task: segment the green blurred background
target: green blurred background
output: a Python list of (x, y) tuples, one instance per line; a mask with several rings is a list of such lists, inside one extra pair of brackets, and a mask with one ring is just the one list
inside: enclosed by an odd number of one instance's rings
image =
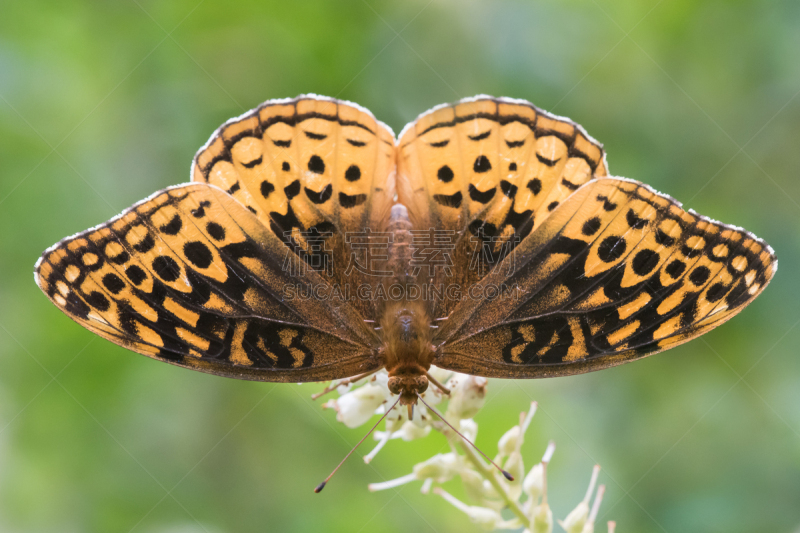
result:
[(321, 386), (238, 382), (172, 367), (126, 351), (80, 328), (48, 302), (33, 282), (32, 266), (43, 249), (68, 235), (104, 221), (158, 189), (188, 180), (190, 158), (218, 125), (267, 99), (314, 92), (359, 102), (396, 130), (431, 106), (480, 93), (528, 99), (547, 110), (572, 117), (606, 146), (611, 173), (644, 181), (705, 215), (752, 230), (775, 248), (782, 264), (770, 288), (743, 313), (708, 335), (660, 356), (598, 373), (543, 381), (492, 381), (477, 443), (493, 455), (497, 440), (534, 398), (541, 406), (523, 450), (530, 467), (551, 438), (559, 445), (549, 471), (552, 507), (560, 519), (580, 500), (595, 461), (608, 490), (600, 516), (618, 521), (618, 532), (795, 532), (800, 526), (800, 284), (797, 266), (800, 255), (800, 4), (796, 2), (649, 0), (637, 3), (613, 0), (556, 2), (423, 0), (225, 2), (219, 1), (1, 2), (0, 7), (0, 412), (0, 530), (18, 532), (462, 531), (476, 528), (438, 497), (419, 494), (419, 482), (394, 492), (368, 493), (366, 483), (398, 477), (445, 446), (440, 435), (411, 443), (392, 441), (369, 467), (353, 459), (320, 496), (311, 491), (365, 431), (347, 429), (308, 397)]

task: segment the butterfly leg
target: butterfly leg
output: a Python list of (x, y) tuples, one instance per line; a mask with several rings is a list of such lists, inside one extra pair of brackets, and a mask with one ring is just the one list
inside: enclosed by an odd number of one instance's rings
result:
[(381, 368), (374, 370), (370, 371), (348, 378), (339, 381), (333, 382), (326, 387), (322, 391), (311, 396), (312, 400), (315, 400), (322, 396), (331, 392), (337, 388), (342, 385), (348, 385), (354, 383), (379, 371)]

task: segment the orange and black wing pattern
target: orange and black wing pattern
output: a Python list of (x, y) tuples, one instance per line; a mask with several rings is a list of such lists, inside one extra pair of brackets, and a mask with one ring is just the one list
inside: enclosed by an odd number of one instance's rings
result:
[[(435, 282), (455, 283), (466, 288), (477, 282), (523, 239), (538, 229), (555, 209), (583, 184), (607, 175), (604, 150), (580, 126), (565, 118), (552, 115), (525, 101), (479, 96), (451, 105), (440, 106), (425, 113), (403, 130), (398, 142), (398, 201), (406, 206), (415, 229), (454, 233), (457, 240), (452, 255), (456, 274), (450, 279)], [(436, 316), (447, 316), (452, 310), (454, 301), (442, 301), (435, 311)]]
[(493, 294), (497, 297), (462, 301), (434, 337), (442, 355), (434, 361), (437, 366), (474, 374), (495, 377), (545, 377), (575, 374), (614, 366), (674, 347), (702, 334), (732, 318), (764, 290), (778, 267), (772, 248), (748, 232), (681, 209), (680, 204), (638, 182), (616, 178), (591, 180), (558, 206), (534, 232), (521, 242), (502, 265), (480, 281), (474, 294)]
[[(227, 193), (214, 186), (200, 183), (178, 186), (155, 194), (107, 223), (64, 240), (46, 251), (35, 267), (36, 282), (56, 306), (81, 325), (107, 339), (139, 353), (180, 366), (224, 376), (263, 381), (318, 381), (343, 377), (378, 368), (379, 363), (371, 357), (377, 339), (372, 329), (365, 326), (360, 315), (349, 305), (332, 306), (314, 299), (289, 299), (283, 290), (294, 281), (284, 270), (289, 249), (256, 216)], [(312, 271), (305, 273), (308, 280), (324, 285), (325, 280)]]

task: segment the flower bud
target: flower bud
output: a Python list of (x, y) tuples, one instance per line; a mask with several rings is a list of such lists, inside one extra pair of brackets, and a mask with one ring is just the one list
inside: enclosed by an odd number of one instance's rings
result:
[(383, 388), (370, 383), (345, 394), (340, 397), (325, 404), (325, 406), (334, 408), (337, 412), (337, 420), (344, 423), (347, 427), (354, 428), (359, 426), (367, 422), (372, 417), (376, 410), (385, 400), (387, 396)]
[[(600, 466), (595, 464), (592, 474), (588, 489), (584, 499), (578, 505), (563, 521), (558, 522), (568, 533), (581, 533), (589, 517), (589, 502), (594, 490), (595, 485), (599, 474)], [(602, 494), (598, 494), (599, 498), (602, 498)]]
[(547, 503), (543, 503), (542, 505), (535, 507), (532, 513), (531, 533), (552, 533), (553, 529), (553, 514)]
[(469, 440), (474, 443), (476, 439), (478, 430), (478, 425), (473, 419), (469, 418), (467, 419), (461, 420), (458, 427), (463, 436)]
[(544, 489), (544, 468), (542, 463), (536, 463), (526, 476), (523, 482), (523, 489), (532, 501), (538, 503), (539, 499), (542, 497)]
[(509, 491), (513, 498), (518, 499), (522, 492), (522, 486), (523, 476), (525, 475), (524, 468), (524, 462), (521, 453), (517, 451), (513, 451), (510, 455), (508, 459), (504, 464), (504, 469), (511, 474), (514, 479), (513, 481), (508, 481)]
[(571, 511), (563, 521), (559, 520), (559, 523), (564, 530), (568, 533), (581, 533), (587, 520), (589, 513), (589, 507), (586, 501), (581, 501), (576, 508)]
[(508, 456), (513, 452), (518, 450), (518, 445), (521, 433), (520, 426), (516, 425), (510, 429), (502, 436), (498, 442), (498, 455), (503, 456)]
[(474, 417), (483, 405), (485, 401), (486, 387), (488, 380), (482, 377), (467, 375), (458, 375), (449, 381), (456, 384), (451, 390), (451, 398), (447, 406), (446, 416), (451, 422), (455, 419), (464, 419)]
[(465, 492), (470, 500), (481, 502), (484, 500), (484, 478), (477, 472), (469, 468), (466, 468), (460, 472), (461, 479)]
[(463, 469), (463, 458), (451, 452), (446, 454), (438, 454), (425, 461), (414, 466), (413, 471), (416, 478), (421, 480), (431, 478), (438, 483), (443, 483), (451, 479)]
[(502, 516), (495, 510), (487, 508), (474, 506), (470, 506), (465, 512), (472, 522), (489, 531), (496, 529), (499, 524), (503, 522)]
[(419, 425), (412, 421), (406, 421), (401, 427), (399, 431), (400, 433), (400, 437), (406, 442), (425, 437), (430, 433), (431, 427), (428, 425)]
[[(487, 531), (501, 528), (505, 529), (509, 526), (508, 522), (504, 521), (500, 513), (492, 509), (476, 506), (471, 506), (467, 505), (448, 493), (440, 487), (435, 487), (434, 492), (440, 495), (455, 507), (465, 513), (470, 519), (474, 523), (478, 525)], [(520, 527), (517, 523), (515, 527)]]

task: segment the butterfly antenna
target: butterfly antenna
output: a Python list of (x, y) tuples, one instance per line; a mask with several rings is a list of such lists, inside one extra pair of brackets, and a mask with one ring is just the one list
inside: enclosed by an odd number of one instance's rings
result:
[(397, 401), (384, 413), (378, 421), (369, 431), (350, 451), (342, 460), (326, 479), (315, 488), (313, 492), (317, 493), (321, 492), (329, 481), (342, 465), (350, 456), (378, 426), (394, 408), (399, 402), (400, 398), (398, 397)]
[(466, 442), (472, 446), (477, 451), (490, 463), (501, 472), (506, 479), (510, 481), (514, 481), (514, 477), (508, 472), (500, 467), (493, 461), (472, 442), (461, 433), (451, 424), (434, 408), (425, 402), (421, 395), (417, 394), (420, 401), (430, 410), (435, 414), (448, 426)]

